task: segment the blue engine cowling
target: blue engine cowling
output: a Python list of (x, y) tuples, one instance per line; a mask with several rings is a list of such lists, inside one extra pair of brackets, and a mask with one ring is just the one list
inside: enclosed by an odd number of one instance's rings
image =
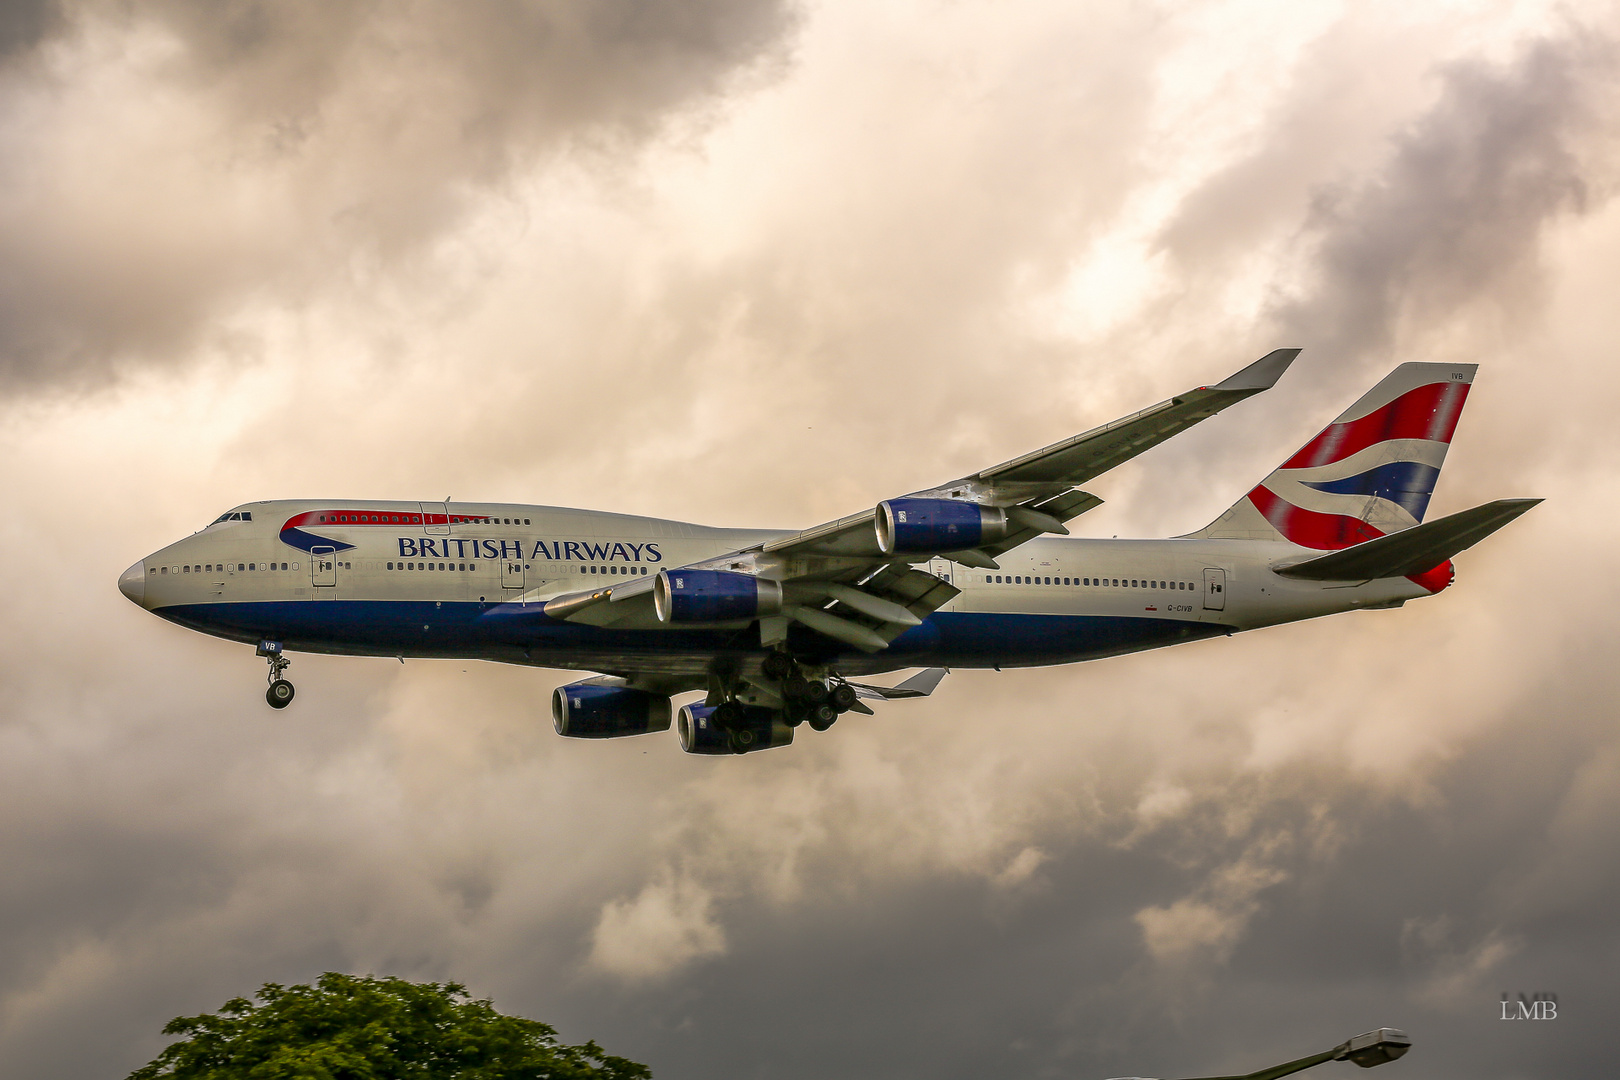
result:
[(879, 547), (883, 553), (942, 552), (970, 549), (1005, 537), (1009, 531), (1006, 510), (955, 500), (901, 498), (886, 501), (878, 505), (875, 525)]
[[(715, 708), (698, 703), (683, 706), (678, 712), (676, 726), (681, 748), (687, 753), (705, 755), (728, 755), (734, 753), (729, 732), (715, 725), (710, 718)], [(786, 723), (781, 712), (761, 707), (749, 706), (743, 708), (742, 728), (753, 735), (753, 742), (748, 748), (748, 752), (788, 745), (793, 741), (794, 729)]]
[(660, 572), (654, 583), (654, 599), (658, 620), (667, 623), (697, 623), (747, 620), (780, 612), (782, 605), (782, 589), (780, 583), (746, 574), (714, 570), (674, 569)]
[(665, 731), (671, 727), (672, 707), (671, 698), (630, 688), (577, 683), (557, 687), (552, 696), (552, 710), (555, 730), (559, 735), (577, 738), (613, 738)]

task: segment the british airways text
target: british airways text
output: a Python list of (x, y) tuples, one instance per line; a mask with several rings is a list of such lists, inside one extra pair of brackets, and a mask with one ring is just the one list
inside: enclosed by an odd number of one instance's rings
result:
[[(656, 543), (646, 542), (640, 544), (624, 542), (599, 543), (586, 541), (553, 541), (549, 546), (545, 540), (536, 540), (527, 558), (532, 561), (542, 560), (549, 561), (658, 563), (664, 559)], [(524, 559), (524, 547), (522, 541), (442, 537), (397, 537), (400, 558), (509, 559)]]

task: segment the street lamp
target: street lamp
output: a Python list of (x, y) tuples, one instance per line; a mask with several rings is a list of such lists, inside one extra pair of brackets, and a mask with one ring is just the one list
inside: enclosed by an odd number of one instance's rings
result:
[[(1391, 1028), (1380, 1028), (1356, 1036), (1330, 1050), (1240, 1076), (1197, 1078), (1191, 1080), (1274, 1080), (1332, 1060), (1347, 1060), (1367, 1069), (1394, 1060), (1405, 1054), (1411, 1045), (1411, 1038), (1403, 1031)], [(1116, 1078), (1116, 1080), (1148, 1080), (1148, 1078)]]

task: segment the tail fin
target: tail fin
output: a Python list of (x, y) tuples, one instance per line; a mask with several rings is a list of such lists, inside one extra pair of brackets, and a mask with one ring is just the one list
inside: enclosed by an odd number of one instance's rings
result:
[(1282, 539), (1304, 547), (1325, 550), (1343, 549), (1421, 523), (1478, 365), (1409, 363), (1400, 365), (1218, 519), (1190, 536), (1213, 538)]

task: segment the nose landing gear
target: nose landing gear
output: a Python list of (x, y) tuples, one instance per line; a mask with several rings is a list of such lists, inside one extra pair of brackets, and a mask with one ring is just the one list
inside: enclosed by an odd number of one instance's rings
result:
[(283, 709), (294, 699), (295, 689), (292, 683), (282, 678), (282, 673), (290, 666), (291, 661), (282, 655), (282, 647), (279, 642), (269, 641), (261, 641), (256, 651), (256, 655), (264, 657), (269, 665), (269, 685), (265, 695), (267, 703), (274, 709)]

